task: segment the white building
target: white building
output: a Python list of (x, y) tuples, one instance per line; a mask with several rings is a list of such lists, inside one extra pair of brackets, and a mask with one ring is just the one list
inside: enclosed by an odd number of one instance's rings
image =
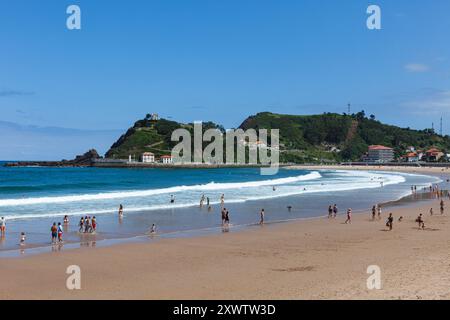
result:
[(173, 162), (172, 156), (168, 155), (163, 155), (162, 157), (161, 155), (161, 159), (160, 157), (162, 163), (165, 164), (172, 164)]
[(380, 145), (371, 145), (373, 146), (369, 146), (368, 155), (368, 161), (371, 162), (389, 162), (394, 160), (394, 150), (391, 148)]
[(146, 152), (141, 155), (141, 161), (144, 163), (151, 163), (155, 162), (155, 157), (153, 153), (149, 152)]

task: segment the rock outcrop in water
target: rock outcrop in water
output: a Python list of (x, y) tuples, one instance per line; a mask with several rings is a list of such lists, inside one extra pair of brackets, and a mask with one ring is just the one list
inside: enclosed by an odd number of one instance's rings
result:
[(5, 164), (5, 166), (10, 167), (37, 166), (56, 167), (86, 167), (91, 166), (94, 160), (101, 158), (97, 151), (95, 149), (91, 149), (82, 155), (77, 155), (74, 160), (51, 161), (25, 161), (9, 163)]

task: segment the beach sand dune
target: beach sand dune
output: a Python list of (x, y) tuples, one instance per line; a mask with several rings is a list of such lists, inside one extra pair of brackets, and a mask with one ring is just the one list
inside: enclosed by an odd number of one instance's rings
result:
[[(384, 208), (382, 221), (369, 221), (370, 213), (354, 215), (352, 225), (343, 224), (345, 217), (341, 216), (334, 220), (324, 218), (252, 228), (248, 230), (202, 237), (179, 239), (164, 239), (150, 243), (125, 244), (100, 248), (83, 248), (14, 259), (2, 259), (0, 266), (0, 299), (228, 299), (450, 299), (450, 211), (444, 216), (436, 215), (430, 218), (427, 214), (431, 206), (439, 213), (439, 200), (430, 200), (409, 208)], [(78, 265), (81, 269), (81, 290), (67, 290), (66, 285), (66, 268), (70, 265)], [(368, 276), (367, 267), (375, 264), (381, 268), (382, 290), (368, 290), (366, 284)], [(385, 219), (389, 211), (393, 211), (395, 219), (393, 231), (386, 231)], [(418, 230), (415, 220), (420, 211), (425, 215), (426, 230)], [(401, 223), (396, 220), (399, 216), (405, 217)]]

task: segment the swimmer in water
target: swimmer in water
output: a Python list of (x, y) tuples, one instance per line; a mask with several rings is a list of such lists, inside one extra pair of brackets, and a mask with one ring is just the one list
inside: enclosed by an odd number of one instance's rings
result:
[(171, 198), (170, 203), (174, 203), (175, 202), (175, 198), (174, 195), (171, 195)]

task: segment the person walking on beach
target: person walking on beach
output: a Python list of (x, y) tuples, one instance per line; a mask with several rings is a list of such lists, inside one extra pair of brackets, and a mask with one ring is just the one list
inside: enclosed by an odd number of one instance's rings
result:
[(393, 215), (394, 214), (390, 213), (388, 218), (386, 222), (386, 225), (389, 229), (390, 232), (393, 228), (393, 222), (394, 220)]
[(229, 212), (227, 209), (225, 212), (225, 223), (228, 227), (230, 223)]
[(444, 213), (444, 202), (442, 199), (440, 202), (440, 212), (442, 216)]
[(376, 213), (377, 209), (376, 211), (376, 206), (375, 204), (372, 208), (372, 221), (374, 221), (376, 217)]
[(51, 228), (51, 234), (52, 240), (52, 244), (55, 244), (57, 242), (58, 230), (56, 223), (57, 222), (54, 222)]
[(430, 208), (430, 216), (434, 216), (433, 215), (434, 211), (433, 213), (433, 208)]
[(329, 205), (328, 210), (328, 217), (329, 219), (333, 217), (333, 209), (332, 205)]
[(334, 204), (333, 208), (333, 212), (334, 218), (336, 218), (338, 213), (338, 208), (336, 204)]
[(6, 221), (4, 217), (1, 217), (0, 220), (0, 232), (2, 237), (5, 236), (6, 228)]
[(85, 221), (84, 225), (85, 225), (84, 233), (88, 233), (90, 230), (90, 220), (88, 216), (85, 217)]
[(264, 223), (264, 219), (265, 213), (264, 209), (261, 209), (260, 214), (260, 225), (263, 225)]
[(81, 217), (79, 223), (79, 231), (80, 233), (83, 232), (84, 226), (84, 219), (85, 218)]
[(347, 218), (345, 222), (345, 224), (351, 224), (352, 213), (352, 209), (350, 207), (347, 211)]
[(156, 225), (154, 224), (153, 223), (150, 230), (150, 234), (152, 235), (156, 233)]
[(379, 203), (377, 207), (378, 219), (381, 220), (381, 216), (382, 212), (381, 206)]
[(96, 218), (94, 215), (91, 221), (92, 221), (92, 230), (90, 231), (94, 232), (96, 231), (97, 225)]
[(63, 227), (60, 222), (59, 224), (58, 222), (58, 242), (60, 242), (60, 243), (64, 240), (62, 239), (63, 233)]

